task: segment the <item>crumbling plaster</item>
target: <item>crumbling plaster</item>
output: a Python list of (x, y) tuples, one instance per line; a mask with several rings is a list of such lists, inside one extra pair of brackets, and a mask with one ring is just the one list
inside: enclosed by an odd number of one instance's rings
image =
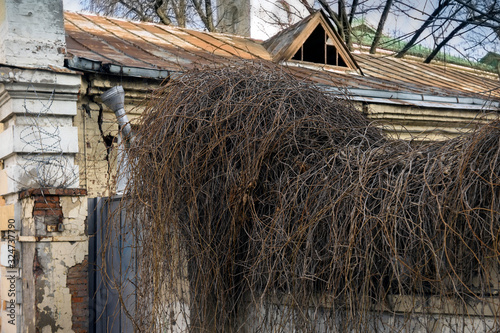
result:
[[(86, 237), (87, 200), (86, 196), (60, 196), (60, 204), (63, 216), (62, 220), (66, 230), (60, 232), (48, 233), (44, 232), (42, 236), (38, 235), (38, 230), (44, 229), (37, 224), (43, 224), (44, 219), (34, 215), (35, 201), (31, 195), (21, 200), (22, 214), (22, 223), (23, 235), (39, 237), (38, 242), (28, 242), (23, 244), (24, 267), (23, 284), (27, 286), (27, 290), (34, 289), (34, 297), (30, 298), (28, 294), (24, 300), (25, 312), (32, 316), (25, 316), (24, 328), (31, 333), (36, 326), (42, 332), (72, 332), (72, 318), (71, 295), (67, 283), (68, 270), (76, 265), (83, 263), (88, 253), (88, 243)], [(74, 241), (50, 241), (49, 234), (54, 237), (73, 237)], [(33, 308), (29, 309), (30, 302)], [(33, 264), (29, 268), (29, 262)]]
[(0, 63), (21, 66), (45, 66), (50, 63), (55, 64), (62, 64), (65, 51), (65, 40), (63, 24), (63, 6), (62, 1), (40, 0), (17, 0), (15, 1), (0, 1), (0, 22), (1, 26), (0, 33), (0, 39), (2, 39), (2, 43), (0, 43)]
[(69, 242), (54, 242), (50, 243), (40, 243), (37, 245), (38, 255), (38, 261), (44, 273), (38, 278), (36, 294), (37, 302), (37, 310), (40, 316), (40, 320), (38, 323), (43, 332), (71, 332), (72, 324), (72, 316), (71, 301), (71, 295), (67, 283), (67, 277), (68, 269), (83, 262), (88, 252), (88, 244), (85, 242), (76, 242), (72, 244)]

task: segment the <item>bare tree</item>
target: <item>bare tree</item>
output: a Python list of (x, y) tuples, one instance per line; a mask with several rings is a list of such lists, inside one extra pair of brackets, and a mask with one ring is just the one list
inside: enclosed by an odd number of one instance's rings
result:
[(396, 54), (396, 58), (401, 58), (407, 53), (409, 49), (415, 45), (424, 31), (428, 28), (431, 23), (435, 22), (441, 12), (450, 5), (451, 0), (440, 0), (437, 6), (433, 12), (429, 15), (421, 26), (421, 27), (416, 30), (411, 39), (403, 48), (403, 49)]
[(378, 25), (370, 50), (370, 54), (374, 54), (381, 38), (385, 23), (389, 14), (389, 11), (392, 5), (393, 0), (386, 0), (385, 6), (378, 24)]
[(174, 25), (182, 27), (191, 26), (199, 26), (200, 24), (207, 30), (211, 32), (216, 31), (217, 23), (213, 14), (213, 5), (212, 0), (88, 0), (84, 9), (94, 12), (102, 14), (141, 20), (142, 21), (149, 21), (162, 23), (168, 25)]
[[(395, 40), (407, 40), (400, 49), (395, 51), (398, 58), (405, 56), (411, 48), (427, 38), (431, 38), (436, 41), (425, 61), (430, 63), (453, 40), (470, 38), (468, 49), (474, 49), (474, 43), (486, 49), (493, 35), (500, 39), (500, 0), (429, 0), (428, 4), (432, 4), (432, 10), (425, 12), (416, 5), (412, 7), (411, 1), (395, 0), (316, 0), (313, 5), (310, 0), (276, 0), (277, 5), (285, 10), (289, 8), (288, 19), (279, 17), (274, 13), (268, 17), (275, 19), (275, 24), (281, 28), (285, 28), (297, 21), (296, 12), (305, 15), (319, 9), (323, 9), (348, 47), (352, 50), (353, 40), (352, 26), (361, 18), (376, 17), (375, 12), (380, 13), (377, 19), (377, 28), (371, 44), (370, 53), (374, 53), (381, 43), (387, 23), (391, 18), (402, 16), (407, 20), (421, 21), (420, 27), (410, 33), (389, 36)], [(223, 11), (216, 11), (216, 3), (221, 0), (86, 0), (86, 9), (98, 13), (180, 26), (201, 27), (211, 32), (217, 31)], [(418, 17), (412, 16), (411, 11), (419, 13)]]
[[(442, 51), (445, 46), (450, 46), (451, 41), (459, 38), (470, 41), (476, 39), (476, 44), (469, 43), (468, 50), (473, 49), (480, 44), (484, 47), (486, 37), (480, 38), (475, 35), (488, 36), (495, 33), (500, 37), (500, 0), (434, 0), (429, 1), (433, 9), (427, 13), (411, 5), (411, 1), (393, 0), (368, 1), (348, 0), (317, 0), (316, 8), (323, 8), (337, 28), (340, 36), (349, 48), (352, 48), (352, 26), (357, 18), (364, 17), (374, 11), (378, 11), (383, 8), (378, 20), (377, 28), (371, 44), (370, 53), (375, 53), (383, 35), (386, 21), (391, 17), (402, 16), (409, 20), (416, 22), (421, 19), (421, 26), (411, 33), (389, 36), (394, 40), (410, 38), (402, 48), (396, 51), (396, 56), (400, 58), (407, 54), (410, 49), (418, 43), (427, 38), (431, 38), (436, 41), (424, 61), (429, 63)], [(418, 12), (417, 18), (407, 12)], [(488, 34), (485, 29), (491, 31)]]
[[(325, 11), (336, 27), (339, 34), (349, 49), (352, 49), (353, 38), (352, 33), (352, 24), (356, 18), (362, 16), (379, 9), (382, 5), (381, 1), (367, 0), (354, 0), (350, 1), (344, 0), (337, 0), (333, 1), (329, 0), (317, 0), (317, 6)], [(388, 2), (393, 0), (384, 0)]]

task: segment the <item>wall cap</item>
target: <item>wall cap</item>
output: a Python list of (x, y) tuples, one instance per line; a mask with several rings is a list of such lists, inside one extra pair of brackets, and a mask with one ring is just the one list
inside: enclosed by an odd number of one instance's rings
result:
[(19, 199), (35, 196), (87, 196), (87, 190), (82, 188), (34, 188), (25, 190), (19, 192)]

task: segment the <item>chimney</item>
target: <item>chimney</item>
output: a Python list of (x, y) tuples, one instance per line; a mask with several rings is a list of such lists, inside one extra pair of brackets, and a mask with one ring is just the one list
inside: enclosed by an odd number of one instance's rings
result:
[[(301, 19), (309, 16), (309, 12), (301, 0), (218, 0), (217, 10), (220, 23), (220, 30), (223, 32), (265, 40), (273, 36), (283, 29), (297, 22)], [(306, 0), (311, 8), (314, 0)]]
[(24, 67), (32, 67), (63, 66), (64, 62), (65, 44), (65, 34), (63, 18), (63, 5), (62, 0), (0, 0), (0, 64)]

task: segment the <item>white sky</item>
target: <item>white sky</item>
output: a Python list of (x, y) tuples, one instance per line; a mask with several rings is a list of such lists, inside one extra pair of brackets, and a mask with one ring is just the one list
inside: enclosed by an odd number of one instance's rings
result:
[(81, 11), (82, 9), (82, 7), (80, 3), (80, 0), (63, 0), (63, 4), (64, 10), (73, 11)]

